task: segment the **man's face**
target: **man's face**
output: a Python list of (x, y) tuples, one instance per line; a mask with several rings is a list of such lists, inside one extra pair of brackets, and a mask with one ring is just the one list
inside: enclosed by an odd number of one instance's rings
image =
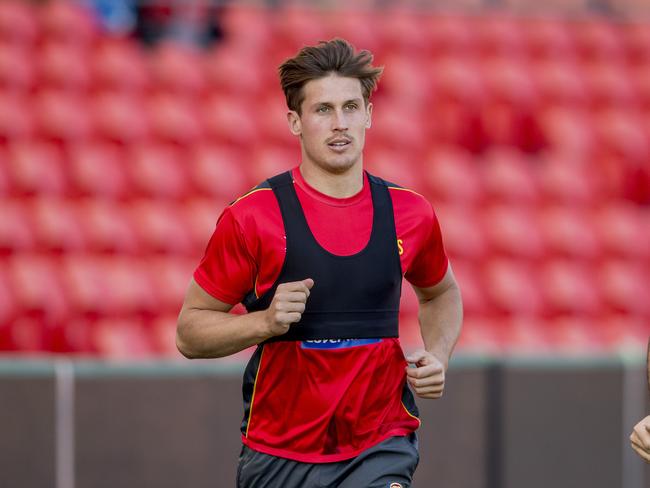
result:
[(358, 79), (332, 74), (326, 77), (309, 81), (303, 87), (304, 99), (301, 106), (301, 115), (294, 111), (288, 113), (289, 127), (294, 135), (300, 136), (302, 148), (303, 162), (314, 164), (329, 172), (342, 174), (358, 163), (362, 163), (362, 152), (365, 141), (365, 130), (370, 127), (371, 122), (372, 104), (364, 105), (361, 83)]

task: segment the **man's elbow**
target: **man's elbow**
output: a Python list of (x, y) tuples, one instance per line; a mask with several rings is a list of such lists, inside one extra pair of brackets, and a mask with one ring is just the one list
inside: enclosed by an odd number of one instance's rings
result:
[(187, 325), (185, 321), (182, 312), (178, 319), (176, 333), (176, 338), (175, 342), (178, 350), (185, 358), (190, 359), (197, 359), (201, 357), (191, 346), (191, 345), (187, 339)]

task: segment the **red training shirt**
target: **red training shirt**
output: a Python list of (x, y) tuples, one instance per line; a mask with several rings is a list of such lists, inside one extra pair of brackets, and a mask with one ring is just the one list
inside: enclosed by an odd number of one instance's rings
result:
[[(348, 459), (391, 436), (408, 434), (418, 427), (419, 422), (402, 402), (401, 394), (405, 381), (405, 361), (398, 339), (387, 338), (369, 344), (332, 350), (304, 348), (299, 341), (282, 341), (265, 345), (258, 368), (251, 407), (242, 439), (245, 444), (258, 451), (303, 462), (332, 462)], [(235, 306), (253, 289), (259, 297), (274, 284), (281, 270), (285, 254), (284, 226), (278, 203), (271, 188), (257, 188), (237, 199), (223, 211), (201, 261), (194, 274), (195, 281), (208, 293), (221, 301)], [(328, 196), (309, 186), (297, 166), (292, 171), (296, 192), (310, 229), (319, 244), (333, 254), (352, 255), (362, 250), (368, 241), (372, 228), (373, 209), (369, 183), (365, 174), (362, 190), (350, 198), (339, 199)], [(438, 223), (431, 205), (418, 193), (389, 183), (403, 276), (416, 287), (429, 287), (438, 283), (446, 273), (448, 264)], [(285, 371), (300, 372), (291, 382)], [(335, 417), (337, 428), (331, 429)]]

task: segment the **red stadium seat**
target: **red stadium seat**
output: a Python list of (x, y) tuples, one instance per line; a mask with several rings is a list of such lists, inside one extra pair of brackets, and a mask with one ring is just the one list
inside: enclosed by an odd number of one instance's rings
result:
[(567, 260), (546, 261), (540, 273), (540, 279), (545, 299), (547, 310), (553, 314), (587, 314), (593, 317), (602, 311), (600, 307), (600, 299), (594, 277), (587, 266)]
[(538, 107), (538, 97), (529, 70), (523, 62), (516, 60), (497, 59), (485, 64), (484, 69), (488, 99), (483, 110), (483, 123), (487, 137), (493, 145), (509, 145), (517, 147), (527, 152), (537, 152), (545, 143), (535, 115)]
[(10, 180), (9, 172), (8, 155), (6, 149), (0, 145), (0, 200), (8, 197), (11, 192), (12, 188), (12, 184)]
[(295, 52), (304, 46), (315, 44), (322, 40), (330, 38), (326, 29), (326, 24), (321, 21), (321, 15), (319, 11), (315, 9), (297, 5), (296, 6), (288, 5), (281, 8), (275, 9), (269, 17), (273, 23), (274, 28), (272, 45), (280, 52)]
[(407, 151), (400, 151), (395, 148), (381, 147), (369, 147), (367, 151), (364, 148), (364, 167), (372, 174), (380, 175), (388, 181), (418, 192), (424, 192), (426, 189), (419, 175), (419, 168), (415, 165), (416, 158), (413, 152)]
[(178, 350), (176, 344), (176, 333), (178, 313), (169, 313), (171, 314), (160, 315), (149, 324), (148, 330), (149, 342), (156, 356), (168, 359), (184, 359)]
[(535, 178), (533, 162), (517, 150), (509, 148), (496, 148), (487, 153), (481, 169), (482, 178), (485, 185), (486, 196), (494, 201), (503, 203), (520, 204), (524, 203), (528, 204), (536, 202), (538, 195), (537, 183)]
[(150, 86), (150, 75), (147, 65), (147, 59), (138, 43), (122, 39), (105, 38), (96, 48), (90, 61), (94, 85), (101, 89), (128, 92), (143, 92)]
[(0, 2), (0, 40), (14, 44), (21, 44), (25, 45), (34, 43), (39, 33), (38, 25), (36, 15), (36, 10), (34, 4), (20, 0), (8, 0)]
[(295, 145), (297, 138), (290, 133), (286, 118), (287, 108), (285, 98), (277, 94), (275, 94), (259, 101), (255, 106), (255, 111), (257, 119), (257, 125), (261, 138), (268, 143), (276, 143), (286, 145)]
[(377, 111), (372, 120), (372, 127), (367, 137), (380, 142), (382, 147), (403, 153), (407, 151), (411, 154), (419, 155), (431, 145), (427, 139), (426, 127), (421, 123), (421, 111), (402, 107), (398, 99), (384, 99), (382, 103), (396, 108), (389, 110)]
[(631, 78), (631, 74), (625, 64), (609, 60), (608, 61), (587, 65), (584, 69), (586, 84), (591, 103), (596, 108), (610, 107), (623, 108), (633, 108), (636, 102), (636, 98)]
[(650, 28), (647, 22), (640, 22), (638, 23), (626, 23), (621, 25), (622, 41), (626, 51), (628, 59), (633, 66), (640, 66), (647, 65), (650, 60), (650, 50), (648, 46), (650, 46)]
[(61, 158), (61, 154), (58, 148), (46, 143), (32, 142), (12, 142), (8, 149), (8, 162), (9, 172), (14, 188), (14, 192), (19, 195), (63, 195), (68, 190), (68, 184)]
[(52, 90), (39, 93), (36, 98), (34, 108), (38, 127), (43, 137), (55, 142), (68, 142), (88, 139), (92, 134), (93, 130), (88, 109), (88, 100), (76, 94), (67, 93), (59, 90)]
[(427, 24), (429, 43), (429, 48), (434, 58), (460, 57), (469, 55), (476, 50), (474, 32), (470, 27), (470, 21), (465, 16), (436, 14), (425, 18)]
[[(394, 68), (382, 74), (380, 86), (381, 85), (382, 105), (391, 105), (396, 110), (407, 110), (422, 109), (422, 105), (431, 97), (431, 80), (427, 73), (422, 68), (423, 59), (412, 54), (408, 55), (396, 53), (387, 57), (384, 63)], [(373, 114), (377, 117), (389, 111), (380, 111)], [(420, 122), (417, 117), (414, 122)]]
[(125, 94), (120, 94), (116, 92), (104, 92), (93, 99), (91, 108), (93, 117), (93, 121), (99, 136), (108, 141), (123, 144), (142, 142), (150, 133), (150, 126), (145, 107), (140, 98)]
[(62, 322), (68, 315), (69, 307), (57, 269), (56, 262), (42, 255), (32, 254), (17, 254), (9, 258), (8, 267), (11, 286), (19, 313), (24, 316), (30, 316), (56, 323)]
[(152, 285), (145, 263), (139, 257), (113, 256), (102, 260), (101, 265), (102, 278), (106, 286), (106, 292), (104, 297), (108, 309), (112, 315), (121, 316), (132, 316), (136, 314), (147, 316), (157, 313), (159, 309), (159, 304), (156, 298), (156, 293)]
[(540, 229), (543, 235), (546, 248), (555, 256), (573, 259), (595, 259), (599, 257), (601, 252), (601, 246), (592, 222), (589, 218), (589, 214), (576, 208), (555, 205), (543, 208), (540, 213)]
[(11, 95), (7, 92), (0, 91), (0, 107), (3, 107), (0, 111), (0, 145), (8, 143), (14, 140), (23, 140), (28, 138), (33, 134), (34, 128), (34, 123), (32, 115), (30, 111), (26, 110), (27, 100), (25, 96)]
[(203, 135), (203, 128), (200, 123), (198, 111), (196, 106), (183, 98), (166, 95), (159, 95), (150, 99), (148, 104), (149, 116), (153, 135), (162, 141), (183, 145), (188, 145), (197, 141)]
[(527, 262), (503, 259), (493, 259), (485, 265), (484, 273), (485, 291), (493, 309), (502, 313), (517, 315), (523, 314), (535, 315), (541, 312), (543, 308), (543, 299), (536, 274)]
[(93, 41), (98, 32), (98, 24), (89, 6), (74, 2), (70, 2), (63, 0), (53, 0), (46, 3), (38, 12), (43, 33), (47, 38), (59, 40), (78, 45), (83, 45), (88, 44)]
[(530, 56), (538, 61), (558, 59), (574, 60), (576, 56), (574, 40), (570, 34), (570, 29), (565, 22), (558, 19), (538, 18), (524, 21), (523, 30), (527, 50)]
[(478, 354), (499, 354), (504, 352), (506, 344), (506, 334), (504, 334), (503, 327), (500, 327), (495, 320), (485, 316), (477, 316), (469, 315), (463, 319), (463, 326), (459, 340), (456, 346), (456, 350), (461, 353)]
[(189, 190), (186, 169), (182, 163), (181, 154), (177, 149), (171, 146), (156, 144), (143, 145), (132, 147), (129, 156), (128, 172), (135, 192), (142, 196), (165, 198), (180, 198), (185, 196)]
[(124, 206), (99, 199), (94, 198), (78, 202), (77, 211), (84, 226), (84, 231), (89, 249), (96, 252), (105, 252), (123, 254), (135, 254), (141, 249), (136, 230), (133, 227)]
[(275, 71), (275, 67), (268, 66), (268, 61), (262, 58), (255, 50), (247, 49), (239, 44), (235, 44), (231, 41), (226, 40), (218, 45), (207, 55), (204, 61), (208, 87), (211, 92), (226, 99), (233, 96), (241, 98), (251, 98), (261, 95), (265, 90), (265, 84), (274, 83), (279, 90), (279, 85)]
[(504, 15), (497, 16), (489, 16), (476, 19), (473, 23), (473, 28), (475, 29), (476, 43), (482, 57), (487, 58), (511, 58), (524, 56), (525, 40), (520, 23), (517, 19)]
[[(0, 89), (7, 92), (13, 91), (24, 93), (33, 87), (35, 75), (35, 67), (32, 61), (33, 55), (32, 51), (22, 46), (16, 46), (0, 43)], [(0, 1), (0, 6), (4, 4)]]
[(60, 273), (67, 299), (78, 317), (85, 316), (90, 318), (108, 314), (112, 312), (106, 299), (107, 295), (111, 290), (108, 289), (108, 283), (103, 274), (102, 261), (94, 256), (79, 253), (66, 256), (60, 269)]
[(211, 197), (218, 201), (231, 201), (246, 192), (259, 182), (253, 181), (247, 174), (247, 164), (242, 153), (235, 149), (226, 145), (197, 145), (192, 148), (187, 164), (193, 188), (200, 194)]
[(579, 106), (586, 103), (587, 99), (587, 93), (585, 87), (586, 82), (583, 71), (574, 63), (567, 61), (554, 59), (544, 60), (534, 66), (531, 74), (536, 83), (538, 91), (545, 106), (559, 105), (571, 107)]
[(578, 155), (558, 152), (551, 152), (543, 155), (540, 159), (540, 163), (537, 170), (537, 178), (541, 194), (544, 200), (563, 205), (589, 205), (595, 202), (598, 196), (597, 178), (589, 164)]
[(269, 45), (273, 40), (273, 28), (272, 24), (269, 20), (268, 9), (250, 4), (233, 4), (224, 9), (220, 13), (219, 21), (224, 31), (224, 37), (234, 44), (249, 49), (262, 49)]
[[(327, 29), (332, 38), (339, 37), (348, 40), (351, 44), (359, 49), (366, 49), (373, 53), (376, 62), (381, 58), (385, 47), (385, 38), (379, 30), (374, 25), (376, 16), (372, 10), (359, 8), (347, 11), (345, 15), (340, 15), (339, 11), (333, 10), (324, 14), (325, 20), (328, 24)], [(431, 45), (430, 32), (420, 32), (426, 35), (429, 48)]]
[(586, 60), (602, 60), (623, 59), (624, 53), (622, 42), (622, 37), (615, 23), (599, 19), (597, 20), (580, 21), (572, 23), (571, 30), (575, 39), (577, 49), (582, 58)]
[(155, 258), (147, 260), (146, 264), (150, 281), (157, 296), (157, 305), (161, 313), (170, 313), (174, 312), (178, 313), (182, 304), (188, 286), (199, 260), (194, 258), (188, 259), (175, 257), (173, 258)]
[(648, 293), (648, 275), (647, 270), (642, 268), (638, 262), (633, 262), (617, 260), (611, 260), (601, 265), (599, 279), (600, 290), (607, 306), (615, 312), (650, 316), (650, 302), (647, 298)]
[(487, 251), (487, 246), (485, 237), (476, 210), (472, 207), (461, 204), (456, 205), (444, 204), (438, 204), (434, 209), (442, 229), (445, 248), (455, 264), (457, 257), (470, 260), (477, 262), (486, 257)]
[(634, 204), (627, 204), (622, 203), (612, 203), (602, 208), (594, 214), (594, 226), (597, 231), (600, 241), (605, 250), (612, 256), (631, 259), (645, 259), (650, 258), (650, 228), (647, 221), (643, 219), (643, 210)]
[(650, 327), (646, 318), (624, 314), (613, 314), (603, 318), (600, 323), (601, 334), (607, 346), (610, 351), (631, 352), (635, 354), (646, 348), (648, 337), (650, 334)]
[(504, 343), (505, 353), (521, 355), (549, 355), (553, 350), (553, 337), (549, 330), (547, 322), (538, 318), (525, 315), (515, 316), (506, 321), (503, 327)]
[(384, 45), (384, 49), (391, 52), (396, 55), (404, 54), (413, 55), (417, 57), (425, 57), (428, 53), (430, 47), (429, 42), (429, 30), (426, 25), (424, 20), (424, 16), (417, 12), (398, 7), (394, 8), (389, 8), (376, 16), (374, 24), (381, 34)]
[(99, 353), (101, 357), (114, 360), (138, 359), (149, 359), (153, 357), (155, 352), (154, 347), (150, 342), (146, 328), (140, 320), (129, 318), (108, 318), (100, 320), (93, 324), (92, 329), (92, 340), (93, 348)]
[(150, 59), (153, 81), (161, 88), (176, 94), (183, 94), (199, 97), (207, 88), (207, 81), (204, 69), (204, 61), (202, 53), (198, 50), (178, 43), (166, 42), (157, 45)]
[[(250, 148), (251, 143), (259, 139), (258, 126), (255, 119), (249, 115), (254, 111), (249, 102), (230, 98), (222, 95), (215, 95), (210, 97), (202, 103), (201, 112), (202, 121), (205, 128), (207, 137), (213, 142), (225, 145), (235, 145), (243, 148)], [(283, 124), (274, 131), (289, 131), (286, 121), (274, 116), (274, 121)]]
[(440, 147), (431, 152), (427, 158), (423, 170), (424, 184), (428, 186), (428, 193), (436, 202), (443, 201), (447, 202), (472, 203), (480, 201), (483, 196), (483, 190), (478, 171), (475, 165), (472, 155), (459, 148), (449, 146), (447, 147)]
[(13, 296), (13, 292), (9, 282), (9, 278), (7, 270), (7, 263), (3, 258), (0, 262), (0, 350), (4, 350), (7, 348), (9, 338), (7, 337), (8, 327), (7, 327), (16, 317), (18, 312), (15, 299)]
[(250, 160), (250, 164), (249, 173), (254, 184), (258, 184), (266, 180), (270, 175), (274, 175), (288, 170), (298, 165), (300, 161), (300, 150), (295, 146), (269, 145), (260, 148), (254, 152)]
[(573, 109), (556, 107), (545, 110), (538, 114), (541, 128), (545, 140), (549, 149), (555, 152), (561, 152), (573, 155), (584, 157), (594, 150), (596, 145), (594, 132), (591, 120), (586, 112)]
[(503, 255), (531, 259), (542, 258), (545, 252), (544, 244), (539, 227), (536, 222), (534, 213), (524, 207), (512, 207), (504, 205), (493, 205), (484, 209), (482, 213), (482, 222), (487, 239), (493, 252)]
[(89, 58), (87, 50), (74, 45), (57, 42), (48, 42), (41, 47), (37, 59), (37, 67), (40, 84), (56, 89), (61, 89), (75, 91), (82, 91), (89, 87), (91, 80), (91, 75), (89, 67)]
[(56, 252), (77, 252), (86, 249), (86, 243), (81, 221), (75, 211), (75, 201), (68, 201), (56, 198), (37, 198), (30, 206), (31, 213), (37, 240), (40, 249)]
[(99, 198), (123, 198), (130, 195), (131, 189), (127, 178), (123, 152), (119, 148), (103, 143), (84, 143), (72, 145), (68, 149), (69, 164), (68, 168), (70, 180), (75, 190), (75, 194), (82, 196), (89, 196)]
[(481, 115), (484, 99), (484, 89), (478, 67), (470, 61), (454, 59), (441, 59), (429, 66), (430, 75), (434, 100), (432, 102), (435, 109), (430, 117), (426, 121), (432, 139), (444, 144), (458, 145), (474, 152), (482, 152), (489, 143)]
[(22, 253), (33, 251), (36, 246), (36, 241), (32, 222), (23, 200), (11, 200), (3, 199), (0, 208), (0, 254)]
[(553, 340), (554, 350), (561, 353), (572, 354), (582, 354), (586, 353), (597, 354), (603, 354), (606, 350), (606, 346), (600, 325), (594, 318), (570, 315), (556, 317), (548, 322), (548, 328)]
[(183, 205), (181, 209), (196, 252), (197, 257), (203, 252), (215, 228), (216, 223), (219, 216), (227, 204), (227, 201), (216, 201), (212, 199), (193, 198)]
[(452, 269), (461, 290), (463, 299), (463, 308), (464, 312), (471, 316), (484, 316), (489, 312), (488, 301), (486, 297), (486, 290), (480, 272), (478, 265), (467, 260), (455, 259), (450, 256)]
[(141, 250), (145, 253), (159, 253), (182, 254), (194, 253), (195, 250), (182, 215), (176, 206), (163, 201), (155, 201), (139, 200), (128, 206), (131, 221), (138, 234), (138, 239), (141, 244)]

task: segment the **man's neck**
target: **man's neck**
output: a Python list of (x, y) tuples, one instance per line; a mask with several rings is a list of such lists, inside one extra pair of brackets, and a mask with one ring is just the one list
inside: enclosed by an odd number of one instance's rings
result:
[(360, 161), (344, 173), (332, 173), (316, 165), (304, 162), (300, 164), (299, 169), (304, 180), (308, 184), (317, 191), (334, 198), (347, 198), (355, 195), (363, 189), (363, 169), (361, 161)]

